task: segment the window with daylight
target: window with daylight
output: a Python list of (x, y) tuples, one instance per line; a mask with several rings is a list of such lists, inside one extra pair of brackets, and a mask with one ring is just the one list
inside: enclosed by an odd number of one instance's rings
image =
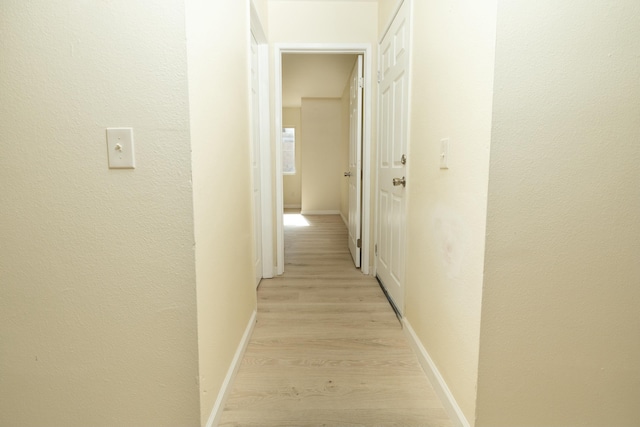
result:
[(285, 127), (282, 131), (282, 166), (283, 174), (288, 175), (292, 175), (296, 173), (295, 160), (295, 128), (289, 128)]

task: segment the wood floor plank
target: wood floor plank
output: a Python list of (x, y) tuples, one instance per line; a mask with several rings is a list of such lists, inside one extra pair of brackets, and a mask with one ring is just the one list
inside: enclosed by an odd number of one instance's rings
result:
[(373, 371), (382, 376), (415, 375), (415, 365), (413, 355), (409, 353), (405, 354), (395, 354), (390, 357), (384, 358), (377, 355), (368, 355), (361, 357), (320, 358), (316, 355), (306, 358), (291, 356), (286, 358), (280, 357), (269, 357), (262, 354), (244, 357), (243, 369), (248, 375), (252, 373), (263, 373), (265, 369), (275, 368), (279, 369), (294, 370), (303, 375), (314, 375), (318, 368), (330, 368), (331, 372), (339, 374), (353, 372), (360, 372), (367, 373)]
[(298, 409), (294, 411), (287, 410), (273, 409), (263, 411), (247, 410), (233, 410), (233, 420), (225, 420), (218, 425), (222, 427), (236, 426), (249, 427), (277, 426), (282, 427), (318, 427), (322, 426), (331, 427), (335, 426), (346, 427), (405, 427), (410, 426), (433, 427), (450, 427), (451, 423), (443, 409), (421, 409), (399, 408), (398, 412), (403, 413), (401, 418), (388, 411), (363, 409), (334, 410), (330, 411), (309, 409)]
[(348, 250), (346, 229), (339, 216), (304, 216), (310, 226), (302, 227), (285, 226), (285, 275), (269, 280), (263, 280), (258, 290), (258, 311), (257, 322), (221, 417), (220, 426), (415, 426), (452, 427), (451, 422), (405, 338), (400, 325), (376, 280), (363, 274), (354, 267)]
[(228, 402), (226, 408), (232, 410), (250, 407), (257, 410), (277, 407), (282, 410), (294, 411), (301, 408), (332, 410), (347, 410), (353, 408), (352, 400), (357, 399), (360, 403), (357, 409), (376, 409), (391, 406), (398, 408), (440, 408), (440, 403), (436, 396), (426, 386), (416, 390), (413, 396), (398, 395), (395, 391), (412, 378), (409, 376), (384, 377), (373, 375), (332, 375), (331, 369), (324, 369), (313, 376), (305, 372), (305, 379), (302, 381), (295, 378), (295, 371), (286, 376), (278, 375), (270, 375), (268, 384), (257, 378), (260, 374), (253, 375), (255, 386), (235, 395)]

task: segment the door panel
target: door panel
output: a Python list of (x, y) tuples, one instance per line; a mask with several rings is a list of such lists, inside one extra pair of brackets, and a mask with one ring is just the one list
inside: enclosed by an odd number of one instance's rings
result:
[(362, 55), (358, 55), (357, 60), (352, 71), (350, 79), (350, 128), (349, 151), (349, 203), (348, 226), (349, 237), (348, 246), (356, 267), (361, 267), (361, 249), (358, 243), (361, 237), (361, 225), (362, 185), (361, 174), (362, 176), (362, 132), (363, 78), (363, 59)]
[(379, 47), (381, 54), (380, 60), (381, 78), (379, 93), (380, 118), (379, 151), (377, 170), (378, 176), (378, 213), (377, 242), (378, 248), (376, 260), (377, 275), (397, 310), (402, 313), (404, 305), (405, 232), (406, 196), (406, 188), (402, 185), (393, 185), (393, 178), (406, 178), (407, 174), (406, 164), (407, 144), (409, 93), (408, 73), (409, 69), (409, 13), (408, 2), (404, 2)]

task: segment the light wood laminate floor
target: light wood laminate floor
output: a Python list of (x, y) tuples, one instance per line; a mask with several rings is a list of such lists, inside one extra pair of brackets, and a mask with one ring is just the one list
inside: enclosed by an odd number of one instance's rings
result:
[(219, 426), (419, 426), (448, 427), (452, 424), (404, 336), (400, 324), (375, 279), (364, 275), (354, 266), (347, 248), (347, 232), (340, 216), (304, 216), (310, 226), (285, 226), (285, 275), (269, 280), (263, 280), (258, 290), (258, 312), (257, 323), (221, 418)]

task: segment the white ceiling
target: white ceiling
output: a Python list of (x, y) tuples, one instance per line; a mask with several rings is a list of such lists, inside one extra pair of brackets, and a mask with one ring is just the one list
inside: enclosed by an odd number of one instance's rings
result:
[(300, 53), (296, 54), (282, 54), (282, 107), (300, 107), (302, 97), (329, 98), (340, 98), (347, 83), (356, 58), (354, 54), (309, 54)]

